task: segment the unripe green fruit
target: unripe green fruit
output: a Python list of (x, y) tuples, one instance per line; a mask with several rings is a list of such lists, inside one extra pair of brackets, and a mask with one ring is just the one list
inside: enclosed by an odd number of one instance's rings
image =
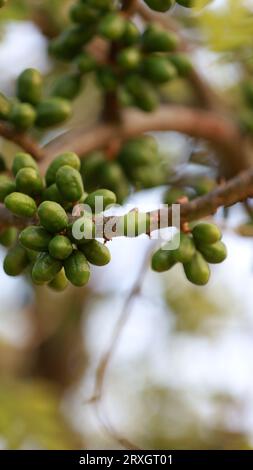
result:
[(94, 33), (94, 29), (92, 25), (89, 27), (86, 26), (85, 28), (80, 25), (76, 25), (65, 30), (56, 38), (50, 42), (49, 52), (59, 59), (72, 60), (74, 56), (75, 56), (81, 52), (83, 45), (89, 42), (92, 37)]
[(0, 118), (4, 120), (8, 119), (9, 117), (10, 112), (11, 108), (11, 105), (8, 99), (1, 93), (0, 94)]
[(42, 179), (36, 169), (30, 168), (23, 168), (18, 171), (18, 172), (16, 176), (16, 186), (17, 190), (25, 194), (27, 194), (33, 196), (39, 195), (42, 192), (43, 188), (43, 183)]
[(79, 3), (72, 5), (72, 6), (70, 10), (70, 17), (72, 21), (77, 23), (84, 24), (89, 24), (95, 22), (96, 22), (99, 17), (99, 12), (94, 8), (90, 6), (83, 3)]
[(196, 197), (196, 195), (195, 191), (191, 188), (187, 187), (182, 188), (178, 187), (173, 187), (168, 189), (164, 195), (163, 202), (166, 204), (170, 205), (175, 204), (182, 198), (194, 199), (192, 198)]
[(134, 70), (138, 68), (141, 62), (141, 54), (139, 50), (137, 48), (133, 47), (130, 47), (123, 49), (118, 53), (117, 58), (117, 62), (123, 69), (128, 70)]
[(123, 193), (127, 195), (129, 191), (127, 180), (121, 167), (117, 162), (106, 162), (101, 164), (98, 179), (100, 186), (105, 187), (112, 191), (116, 194), (117, 200), (120, 203), (119, 194), (119, 190), (120, 188), (125, 192)]
[(200, 223), (199, 223), (194, 227), (192, 231), (193, 237), (196, 243), (199, 244), (212, 244), (217, 242), (221, 239), (222, 235), (221, 231), (220, 230), (216, 225), (211, 223), (202, 222)]
[(139, 210), (134, 210), (122, 217), (123, 229), (124, 236), (131, 237), (135, 237), (143, 234), (147, 232), (148, 234), (150, 231), (150, 216), (148, 213), (144, 213), (137, 211)]
[(105, 154), (101, 151), (95, 151), (85, 155), (85, 158), (81, 159), (81, 167), (80, 171), (84, 182), (85, 187), (88, 192), (92, 190), (97, 187), (98, 183), (98, 177), (101, 173), (100, 168), (105, 162)]
[(79, 171), (81, 163), (79, 157), (73, 152), (66, 152), (62, 154), (61, 154), (55, 158), (49, 166), (46, 173), (46, 182), (48, 186), (54, 183), (55, 183), (56, 178), (56, 174), (60, 167), (67, 165)]
[(187, 278), (191, 283), (201, 286), (206, 284), (209, 280), (210, 276), (210, 269), (207, 263), (200, 252), (196, 252), (192, 259), (189, 262), (184, 264), (184, 271)]
[[(111, 191), (107, 189), (101, 189), (93, 192), (89, 194), (85, 200), (85, 204), (89, 205), (93, 213), (98, 211), (103, 211), (109, 206), (116, 203), (116, 195)], [(99, 202), (98, 199), (96, 202), (96, 198), (99, 198)], [(99, 206), (99, 210), (98, 209)]]
[(203, 177), (194, 183), (193, 187), (199, 197), (206, 194), (213, 190), (216, 186), (216, 182), (214, 179), (207, 177)]
[(15, 176), (16, 176), (20, 169), (25, 168), (32, 168), (38, 171), (38, 168), (37, 164), (31, 155), (27, 153), (21, 152), (20, 152), (15, 155), (12, 166), (12, 171)]
[(95, 70), (96, 68), (96, 61), (93, 56), (92, 56), (86, 52), (84, 52), (78, 56), (76, 60), (76, 62), (79, 72), (83, 74), (91, 72)]
[(146, 166), (134, 168), (129, 176), (131, 180), (137, 188), (151, 188), (156, 186), (160, 186), (166, 183), (166, 173), (163, 168), (159, 163)]
[(36, 124), (38, 127), (45, 128), (59, 124), (67, 120), (70, 116), (72, 111), (70, 103), (66, 99), (58, 97), (53, 97), (44, 100), (40, 102), (37, 108), (37, 115)]
[(39, 102), (42, 96), (42, 78), (41, 74), (37, 69), (30, 68), (23, 71), (19, 76), (17, 82), (17, 96), (22, 102), (26, 102), (35, 105)]
[(70, 75), (65, 75), (58, 78), (54, 84), (53, 88), (51, 92), (51, 95), (63, 98), (70, 100), (72, 100), (80, 93), (81, 89), (81, 78), (79, 74), (68, 74)]
[(68, 217), (65, 211), (62, 206), (55, 202), (51, 201), (45, 201), (40, 204), (38, 210), (38, 214), (41, 225), (47, 230), (51, 233), (56, 233), (61, 231), (67, 228), (68, 224)]
[(113, 6), (113, 4), (112, 0), (80, 0), (84, 3), (88, 2), (87, 3), (94, 8), (104, 11), (102, 10), (111, 10)]
[(86, 244), (81, 245), (79, 249), (82, 251), (90, 263), (97, 266), (103, 266), (109, 263), (111, 259), (110, 251), (109, 250), (105, 245), (101, 243), (96, 240), (92, 240)]
[(29, 249), (35, 251), (47, 251), (49, 243), (52, 238), (52, 235), (46, 231), (43, 227), (35, 226), (30, 226), (22, 230), (19, 236), (19, 241), (22, 246), (27, 249)]
[(156, 91), (154, 87), (148, 82), (144, 80), (138, 75), (132, 75), (127, 78), (125, 84), (127, 91), (133, 96), (135, 104), (144, 111), (149, 112), (153, 111), (157, 107), (158, 103), (158, 99)]
[(114, 41), (116, 41), (120, 39), (123, 35), (125, 31), (125, 20), (123, 16), (117, 13), (109, 13), (103, 17), (99, 24), (98, 33), (102, 36), (109, 40)]
[(128, 20), (127, 20), (125, 24), (125, 27), (124, 32), (121, 38), (120, 39), (121, 43), (125, 45), (126, 46), (131, 46), (138, 43), (139, 42), (140, 34), (140, 33), (136, 25), (132, 21)]
[(106, 91), (113, 91), (117, 88), (118, 82), (117, 76), (115, 74), (111, 67), (102, 65), (104, 66), (102, 66), (98, 67), (96, 73), (96, 77), (99, 85)]
[(57, 185), (54, 183), (44, 190), (42, 196), (43, 201), (53, 201), (63, 205), (64, 201), (62, 196), (58, 189)]
[(59, 271), (53, 279), (48, 285), (50, 288), (56, 291), (60, 292), (66, 289), (67, 285), (68, 285), (68, 281), (65, 274), (64, 268), (62, 268), (61, 271)]
[(184, 263), (188, 263), (193, 257), (196, 251), (196, 249), (193, 241), (191, 237), (190, 236), (183, 233), (181, 233), (180, 236), (180, 246), (175, 250), (173, 252), (174, 259), (178, 262)]
[(26, 248), (25, 250), (27, 254), (27, 256), (29, 260), (32, 264), (32, 266), (35, 262), (38, 256), (39, 256), (39, 252), (37, 251)]
[(166, 58), (159, 56), (150, 56), (144, 59), (142, 66), (143, 71), (146, 78), (155, 83), (164, 83), (176, 77), (177, 76), (177, 72), (174, 66), (168, 62)]
[(37, 258), (33, 267), (32, 272), (32, 279), (35, 284), (43, 284), (52, 281), (57, 274), (62, 268), (62, 263), (58, 260), (57, 260), (52, 257), (47, 253), (41, 253)]
[(90, 268), (86, 258), (82, 252), (76, 250), (65, 260), (64, 265), (65, 273), (68, 280), (74, 285), (78, 287), (83, 286), (88, 283), (90, 276)]
[(175, 4), (175, 0), (144, 0), (147, 5), (153, 10), (161, 12), (165, 12), (168, 10)]
[(56, 183), (59, 190), (63, 197), (65, 201), (75, 202), (79, 201), (84, 191), (82, 179), (80, 173), (75, 169), (68, 165), (66, 165), (59, 168), (56, 175)]
[(15, 103), (12, 107), (10, 112), (9, 119), (11, 121), (14, 126), (21, 130), (26, 130), (30, 128), (34, 125), (36, 118), (36, 112), (34, 108), (28, 103)]
[(189, 75), (193, 68), (192, 64), (189, 59), (187, 55), (182, 53), (179, 53), (171, 55), (168, 58), (170, 63), (172, 63), (176, 69), (179, 76), (185, 77)]
[(178, 44), (178, 40), (176, 36), (172, 33), (167, 31), (157, 24), (150, 24), (147, 28), (143, 34), (142, 39), (143, 47), (145, 51), (150, 52), (170, 52), (175, 50)]
[(0, 232), (0, 244), (6, 247), (9, 247), (13, 245), (17, 238), (17, 229), (14, 227), (10, 227)]
[(173, 256), (173, 252), (170, 250), (160, 249), (154, 253), (152, 257), (151, 265), (153, 270), (157, 272), (163, 272), (167, 271), (173, 267), (176, 263), (176, 262)]
[(10, 276), (17, 276), (21, 274), (27, 266), (29, 264), (29, 260), (26, 252), (24, 248), (23, 249), (20, 245), (16, 245), (16, 246), (10, 249), (5, 258), (3, 264), (3, 268), (6, 274)]
[(156, 140), (152, 136), (148, 136), (144, 135), (137, 138), (131, 139), (124, 143), (122, 147), (118, 156), (118, 160), (123, 167), (125, 171), (128, 175), (131, 175), (133, 170), (137, 167), (149, 166), (158, 163), (158, 148)]
[(6, 207), (14, 214), (18, 216), (24, 217), (31, 218), (36, 214), (37, 208), (35, 201), (30, 196), (20, 193), (17, 192), (13, 192), (7, 196), (4, 201)]
[(8, 176), (4, 174), (2, 175), (0, 175), (0, 202), (4, 202), (5, 198), (11, 193), (12, 193), (16, 190), (16, 186), (14, 181)]
[(217, 242), (212, 244), (205, 245), (207, 244), (198, 245), (198, 249), (202, 254), (207, 262), (213, 264), (217, 264), (222, 262), (226, 259), (227, 255), (227, 251), (226, 247), (224, 243), (220, 241)]
[(68, 237), (61, 235), (57, 235), (50, 241), (48, 249), (51, 256), (57, 259), (62, 260), (63, 260), (69, 257), (73, 251), (72, 244)]

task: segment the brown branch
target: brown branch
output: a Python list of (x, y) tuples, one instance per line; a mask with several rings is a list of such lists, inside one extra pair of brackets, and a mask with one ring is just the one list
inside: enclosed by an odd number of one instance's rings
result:
[(19, 132), (6, 122), (0, 121), (0, 135), (6, 139), (15, 143), (25, 151), (31, 154), (35, 159), (39, 161), (44, 157), (44, 153), (43, 149), (39, 147), (38, 143), (30, 136), (28, 134)]
[(128, 110), (122, 113), (122, 119), (120, 124), (98, 124), (97, 127), (87, 130), (79, 129), (70, 131), (50, 142), (45, 148), (47, 156), (42, 163), (43, 171), (52, 160), (55, 155), (69, 148), (78, 153), (81, 157), (93, 150), (106, 147), (113, 139), (121, 140), (123, 141), (143, 133), (153, 131), (176, 131), (191, 136), (209, 141), (220, 153), (221, 165), (224, 170), (224, 175), (228, 178), (236, 174), (240, 171), (248, 167), (248, 153), (247, 144), (245, 140), (242, 136), (236, 123), (229, 119), (213, 112), (209, 111), (181, 106), (163, 105), (156, 111), (152, 113), (146, 113), (135, 110)]

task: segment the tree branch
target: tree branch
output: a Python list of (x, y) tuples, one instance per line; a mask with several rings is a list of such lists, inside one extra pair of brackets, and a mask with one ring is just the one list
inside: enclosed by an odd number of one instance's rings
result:
[(123, 141), (136, 136), (142, 133), (154, 131), (174, 131), (209, 141), (220, 152), (221, 164), (224, 171), (224, 176), (228, 178), (236, 174), (249, 166), (248, 150), (246, 141), (242, 136), (237, 125), (232, 120), (210, 111), (181, 106), (163, 105), (156, 111), (152, 113), (146, 113), (135, 110), (127, 110), (122, 113), (122, 119), (120, 124), (98, 124), (97, 127), (86, 131), (83, 129), (72, 130), (51, 141), (45, 148), (47, 156), (41, 164), (44, 171), (55, 155), (69, 148), (76, 152), (82, 157), (87, 153), (96, 149), (103, 148), (114, 139)]
[(6, 122), (0, 121), (0, 135), (6, 139), (15, 143), (24, 150), (32, 155), (35, 159), (39, 161), (44, 157), (44, 153), (43, 149), (39, 147), (38, 143), (33, 139), (27, 133), (23, 133), (19, 132)]

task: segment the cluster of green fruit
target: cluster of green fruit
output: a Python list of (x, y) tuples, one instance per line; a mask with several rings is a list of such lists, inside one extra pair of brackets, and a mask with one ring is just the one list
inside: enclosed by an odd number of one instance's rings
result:
[(81, 168), (81, 173), (85, 179), (86, 183), (86, 190), (91, 191), (105, 187), (116, 193), (118, 203), (122, 203), (129, 194), (131, 186), (132, 185), (137, 189), (149, 188), (161, 185), (165, 183), (166, 173), (163, 167), (156, 140), (152, 136), (144, 135), (139, 137), (129, 140), (124, 143), (115, 159), (111, 161), (106, 158), (106, 154), (102, 151), (93, 152), (82, 159)]
[[(91, 207), (91, 212), (95, 212), (96, 196), (102, 196), (105, 205), (116, 203), (116, 195), (107, 189), (88, 194), (84, 191), (82, 178), (80, 174), (80, 160), (75, 153), (67, 152), (58, 156), (48, 167), (44, 181), (40, 174), (36, 161), (27, 153), (17, 153), (13, 161), (12, 170), (13, 177), (4, 172), (0, 176), (0, 200), (11, 213), (27, 221), (26, 226), (19, 234), (14, 227), (6, 228), (0, 235), (0, 243), (11, 248), (4, 259), (4, 269), (7, 274), (13, 276), (21, 274), (27, 267), (31, 267), (31, 276), (34, 284), (47, 284), (54, 289), (61, 290), (66, 287), (69, 280), (75, 286), (83, 286), (89, 281), (90, 272), (89, 263), (100, 266), (107, 264), (110, 260), (110, 252), (106, 246), (94, 239), (84, 239), (76, 240), (73, 235), (68, 213), (77, 202), (83, 202)], [(93, 226), (91, 213), (85, 220)]]
[[(79, 93), (82, 76), (87, 73), (94, 72), (98, 83), (104, 91), (116, 93), (121, 104), (127, 106), (136, 106), (145, 111), (151, 111), (158, 105), (157, 85), (165, 83), (180, 75), (187, 75), (192, 68), (188, 58), (183, 54), (175, 53), (178, 43), (177, 37), (172, 33), (167, 31), (156, 23), (150, 23), (142, 34), (134, 23), (119, 11), (120, 7), (115, 2), (109, 1), (89, 0), (85, 1), (79, 0), (72, 7), (70, 11), (70, 17), (75, 24), (62, 32), (58, 37), (51, 42), (50, 49), (51, 54), (60, 59), (73, 61), (73, 71), (58, 80), (55, 85), (57, 95), (67, 99), (72, 99)], [(106, 40), (111, 46), (108, 55), (107, 63), (98, 62), (94, 56), (84, 49), (96, 35)]]
[[(165, 12), (167, 11), (176, 4), (180, 5), (184, 7), (188, 8), (192, 7), (196, 5), (196, 0), (144, 0), (145, 3), (152, 9), (159, 12)], [(205, 6), (213, 0), (202, 0), (202, 2), (201, 6)]]
[(173, 267), (177, 262), (182, 263), (186, 277), (192, 283), (200, 286), (208, 283), (210, 276), (210, 271), (209, 264), (215, 264), (223, 262), (226, 258), (227, 254), (226, 246), (221, 240), (222, 234), (218, 227), (214, 224), (201, 222), (194, 226), (191, 234), (180, 233), (180, 246), (175, 250), (166, 250), (165, 247), (159, 249), (152, 257), (152, 268), (154, 271), (161, 272), (167, 271)]

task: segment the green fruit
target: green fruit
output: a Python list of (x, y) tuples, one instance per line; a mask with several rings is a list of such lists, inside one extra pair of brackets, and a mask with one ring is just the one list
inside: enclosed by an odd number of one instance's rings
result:
[(116, 162), (105, 162), (100, 166), (100, 172), (98, 178), (99, 183), (100, 187), (105, 187), (115, 193), (117, 198), (118, 203), (121, 203), (129, 193), (129, 184), (120, 165)]
[(50, 288), (56, 291), (60, 291), (58, 292), (65, 290), (68, 284), (68, 281), (65, 275), (64, 267), (63, 269), (62, 267), (61, 272), (60, 270), (53, 279), (48, 285)]
[(144, 0), (147, 5), (152, 9), (156, 11), (162, 12), (166, 12), (168, 10), (175, 4), (175, 0)]
[(65, 211), (62, 206), (55, 202), (51, 201), (45, 201), (40, 204), (38, 210), (38, 214), (40, 222), (43, 227), (50, 232), (55, 233), (60, 232), (68, 227), (68, 217)]
[(59, 168), (56, 175), (56, 183), (59, 190), (63, 197), (65, 201), (75, 202), (79, 201), (84, 191), (82, 179), (80, 173), (75, 169), (68, 165), (66, 165)]
[(157, 55), (151, 56), (145, 58), (142, 64), (142, 67), (145, 78), (147, 78), (151, 81), (155, 83), (164, 83), (171, 80), (177, 76), (177, 72), (175, 67), (171, 63), (170, 64), (166, 58)]
[(214, 224), (205, 222), (200, 222), (202, 223), (198, 223), (193, 229), (192, 232), (194, 240), (197, 244), (212, 244), (217, 242), (221, 239), (222, 235), (222, 234), (219, 228)]
[(62, 205), (64, 201), (63, 200), (62, 196), (58, 189), (56, 184), (54, 183), (44, 190), (43, 193), (42, 197), (44, 201), (53, 201), (58, 203)]
[(105, 210), (107, 207), (116, 203), (116, 195), (111, 191), (107, 189), (101, 189), (93, 192), (89, 194), (85, 200), (85, 204), (89, 205), (93, 213), (97, 212), (101, 212)]
[(35, 284), (41, 284), (46, 283), (52, 281), (57, 274), (62, 268), (62, 263), (58, 260), (57, 260), (52, 257), (47, 253), (41, 253), (37, 258), (33, 267), (32, 272), (32, 279)]
[(29, 196), (21, 193), (15, 192), (13, 192), (7, 196), (4, 201), (6, 207), (14, 214), (18, 216), (24, 217), (31, 218), (36, 214), (37, 208), (35, 201)]
[(141, 54), (139, 50), (135, 47), (130, 47), (123, 49), (118, 53), (117, 58), (117, 64), (125, 70), (134, 70), (138, 68), (141, 62)]
[(129, 178), (137, 188), (151, 188), (156, 186), (160, 186), (166, 183), (166, 173), (160, 163), (159, 161), (157, 164), (152, 164), (148, 166), (141, 166), (133, 169)]
[(44, 100), (40, 102), (37, 108), (37, 115), (36, 124), (38, 127), (45, 128), (59, 124), (65, 121), (70, 117), (71, 113), (71, 107), (70, 103), (66, 99), (58, 97), (53, 97)]
[(39, 252), (34, 250), (28, 249), (26, 248), (25, 250), (27, 254), (29, 260), (32, 264), (33, 265), (36, 260), (38, 256)]
[(203, 245), (198, 244), (198, 249), (202, 254), (207, 262), (213, 264), (221, 263), (222, 262), (226, 259), (227, 255), (227, 251), (226, 247), (224, 243), (220, 241), (217, 242), (212, 244), (207, 245), (201, 244)]
[(206, 194), (213, 190), (216, 186), (216, 182), (214, 179), (207, 177), (203, 177), (194, 183), (193, 187), (199, 197)]
[(85, 187), (88, 191), (92, 191), (98, 187), (98, 178), (101, 173), (100, 168), (104, 164), (105, 160), (105, 154), (101, 151), (95, 151), (85, 155), (81, 160), (81, 167), (80, 171), (84, 182)]
[(10, 227), (0, 232), (0, 244), (6, 247), (9, 247), (13, 245), (16, 240), (17, 236), (17, 229), (14, 227)]
[(94, 265), (99, 266), (103, 266), (109, 263), (111, 259), (110, 251), (109, 250), (105, 245), (101, 243), (96, 240), (92, 240), (86, 244), (81, 245), (79, 249), (83, 252), (89, 262)]
[(144, 80), (138, 75), (132, 75), (127, 77), (125, 82), (125, 86), (127, 90), (132, 96), (137, 107), (138, 107), (144, 111), (149, 112), (153, 111), (157, 107), (159, 102), (157, 94), (155, 89), (148, 81)]
[(125, 45), (126, 46), (131, 46), (139, 42), (140, 34), (138, 27), (135, 24), (135, 23), (129, 20), (127, 20), (125, 24), (125, 27), (124, 32), (120, 39), (121, 43)]
[(68, 74), (70, 75), (65, 75), (58, 78), (54, 84), (53, 89), (52, 87), (51, 95), (63, 98), (70, 100), (72, 100), (80, 93), (81, 89), (81, 78), (79, 74)]
[(16, 176), (16, 186), (17, 190), (23, 193), (33, 196), (39, 195), (42, 192), (43, 188), (43, 181), (36, 169), (30, 168), (23, 168), (18, 171), (18, 172)]
[(157, 163), (158, 149), (157, 143), (153, 137), (149, 136), (142, 136), (137, 138), (131, 139), (124, 143), (119, 153), (118, 158), (119, 162), (123, 167), (125, 172), (129, 175), (131, 175), (133, 170), (134, 169), (139, 166), (144, 166)]
[(16, 190), (15, 182), (8, 176), (4, 174), (2, 175), (0, 175), (0, 202), (4, 202), (4, 201), (6, 197), (7, 196), (12, 193)]
[(94, 8), (99, 10), (102, 11), (111, 10), (113, 6), (112, 4), (113, 4), (112, 0), (80, 0), (84, 3), (88, 2), (87, 3)]
[(193, 257), (196, 251), (194, 243), (191, 237), (190, 236), (183, 233), (181, 233), (180, 236), (180, 246), (175, 250), (173, 252), (174, 259), (178, 262), (184, 263), (188, 263)]
[(153, 270), (157, 272), (163, 272), (167, 271), (173, 267), (176, 263), (176, 262), (173, 256), (173, 251), (164, 249), (160, 249), (154, 253), (152, 257), (151, 265)]
[(11, 105), (8, 99), (1, 93), (0, 94), (0, 118), (4, 120), (8, 119), (9, 117), (10, 112), (11, 108)]
[(22, 246), (27, 249), (35, 251), (47, 251), (49, 243), (52, 238), (52, 235), (46, 231), (43, 227), (37, 226), (28, 226), (28, 227), (21, 231), (20, 235), (19, 236), (19, 241)]
[(18, 78), (17, 83), (17, 89), (16, 93), (18, 98), (23, 102), (31, 103), (31, 104), (35, 105), (41, 100), (42, 94), (42, 78), (41, 73), (37, 70), (32, 68), (28, 68), (21, 73)]
[(70, 10), (70, 17), (72, 21), (77, 23), (84, 24), (88, 24), (96, 22), (99, 17), (99, 12), (94, 8), (90, 6), (83, 3), (79, 3), (72, 5), (72, 6)]
[(82, 252), (75, 250), (64, 263), (64, 267), (66, 276), (69, 281), (74, 285), (79, 287), (83, 286), (88, 283), (90, 276), (90, 268), (86, 258)]
[(94, 29), (93, 25), (89, 25), (84, 28), (82, 25), (76, 25), (64, 30), (59, 36), (51, 41), (49, 48), (49, 52), (56, 57), (62, 60), (71, 60), (77, 55), (81, 52), (83, 45), (89, 42), (92, 37), (94, 33)]
[(118, 80), (118, 79), (113, 70), (111, 67), (103, 65), (103, 66), (98, 67), (96, 71), (96, 76), (98, 84), (106, 91), (113, 91), (117, 88)]
[(76, 60), (76, 62), (79, 72), (83, 74), (91, 72), (95, 70), (97, 65), (95, 58), (91, 55), (86, 52), (84, 52), (78, 56)]
[(73, 223), (69, 224), (67, 231), (67, 236), (77, 245), (81, 245), (88, 242), (95, 237), (96, 233), (96, 228), (94, 222), (93, 222), (91, 214), (83, 212), (85, 213), (80, 217)]
[(164, 203), (170, 205), (175, 204), (182, 198), (194, 199), (192, 198), (196, 197), (196, 195), (195, 191), (191, 188), (186, 187), (182, 188), (178, 187), (173, 187), (169, 188), (164, 195), (164, 200), (163, 198)]
[(114, 41), (116, 41), (120, 39), (123, 35), (125, 31), (125, 20), (123, 16), (117, 13), (108, 13), (108, 14), (104, 16), (101, 20), (99, 24), (98, 33), (102, 36), (109, 40)]
[(136, 237), (142, 234), (151, 232), (150, 231), (150, 215), (147, 213), (142, 213), (137, 210), (128, 213), (124, 216), (121, 219), (122, 226), (120, 226), (121, 231), (122, 229), (122, 234), (124, 234), (124, 236), (131, 237)]
[(20, 245), (16, 245), (16, 246), (10, 249), (5, 258), (3, 263), (3, 267), (6, 274), (10, 276), (17, 276), (21, 274), (27, 266), (29, 264), (29, 260), (26, 252), (24, 248), (23, 249)]
[(201, 286), (206, 284), (209, 280), (210, 276), (210, 270), (208, 265), (201, 253), (197, 252), (196, 252), (192, 259), (187, 263), (184, 264), (184, 271), (187, 278), (191, 283)]
[(178, 44), (178, 40), (176, 36), (172, 33), (167, 31), (155, 22), (154, 24), (150, 24), (144, 32), (142, 38), (143, 47), (145, 51), (150, 52), (170, 52), (175, 50)]
[(80, 160), (78, 156), (75, 153), (71, 152), (66, 152), (62, 154), (61, 154), (55, 158), (49, 166), (46, 173), (46, 182), (48, 186), (53, 184), (54, 183), (55, 183), (56, 178), (56, 174), (60, 167), (67, 165), (77, 170), (81, 169), (80, 168)]
[(72, 244), (68, 237), (61, 235), (57, 235), (50, 241), (49, 245), (48, 250), (51, 256), (57, 259), (62, 260), (63, 260), (69, 257), (73, 251)]
[(181, 53), (177, 53), (177, 54), (170, 55), (168, 58), (169, 62), (173, 64), (173, 65), (176, 69), (179, 76), (186, 77), (190, 74), (193, 68), (191, 63), (190, 60), (186, 54)]
[(34, 125), (36, 118), (36, 112), (32, 106), (28, 103), (15, 103), (12, 107), (10, 112), (9, 119), (11, 121), (14, 126), (23, 131), (24, 131), (30, 128)]
[(32, 168), (38, 171), (38, 168), (37, 164), (31, 155), (27, 153), (21, 152), (20, 152), (15, 155), (12, 166), (12, 171), (15, 176), (16, 176), (20, 169), (25, 168)]

